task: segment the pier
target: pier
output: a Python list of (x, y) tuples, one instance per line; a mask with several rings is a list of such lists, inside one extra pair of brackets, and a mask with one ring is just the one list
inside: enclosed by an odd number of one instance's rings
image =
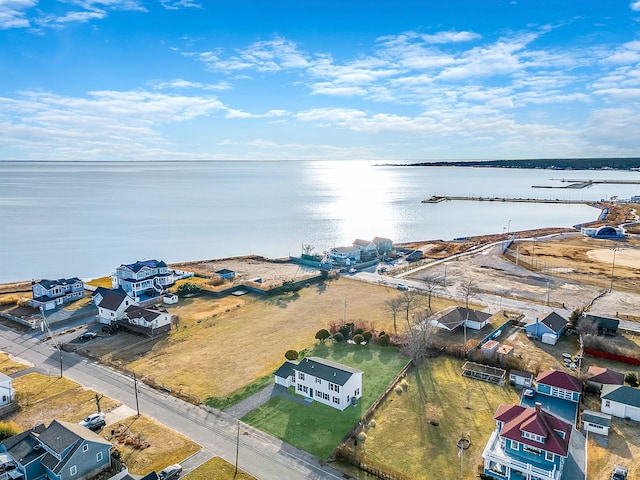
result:
[(640, 185), (640, 179), (636, 180), (630, 180), (608, 179), (601, 180), (593, 179), (575, 179), (555, 178), (551, 178), (550, 181), (558, 181), (564, 183), (568, 183), (569, 185), (558, 186), (532, 185), (532, 188), (550, 188), (573, 189), (581, 189), (590, 187), (595, 184), (610, 184), (633, 185)]
[(469, 196), (444, 196), (434, 195), (421, 201), (421, 203), (439, 203), (443, 201), (476, 201), (499, 202), (532, 203), (565, 204), (570, 204), (591, 205), (597, 202), (586, 200), (554, 199), (528, 198), (514, 197), (491, 197)]

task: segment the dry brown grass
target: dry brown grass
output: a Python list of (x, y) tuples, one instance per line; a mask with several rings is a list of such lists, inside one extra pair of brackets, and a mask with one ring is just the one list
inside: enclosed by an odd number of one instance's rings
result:
[(145, 475), (152, 471), (158, 472), (169, 465), (181, 462), (198, 451), (202, 447), (185, 436), (143, 415), (139, 417), (131, 416), (115, 424), (107, 425), (102, 432), (102, 436), (114, 444), (115, 448), (120, 451), (122, 461), (132, 474)]
[(13, 360), (11, 356), (4, 352), (0, 352), (0, 372), (6, 375), (10, 375), (17, 372), (27, 369), (29, 366), (23, 363)]
[(89, 285), (97, 287), (112, 288), (112, 281), (110, 276), (106, 276), (108, 277), (102, 277), (91, 280), (85, 283)]
[(608, 446), (605, 448), (590, 434), (588, 445), (588, 479), (608, 479), (615, 464), (620, 464), (629, 468), (629, 479), (640, 478), (640, 464), (637, 460), (640, 456), (640, 430), (637, 422), (623, 420), (617, 418), (613, 418), (608, 439)]
[(254, 480), (256, 478), (239, 469), (237, 473), (234, 465), (226, 461), (220, 457), (214, 457), (198, 467), (182, 478), (185, 480)]
[[(12, 387), (16, 389), (18, 402), (20, 409), (7, 418), (25, 429), (41, 423), (48, 424), (54, 419), (72, 422), (77, 422), (97, 410), (95, 399), (96, 392), (90, 390), (67, 378), (51, 377), (34, 372), (14, 379)], [(121, 404), (107, 397), (103, 397), (100, 403), (102, 411), (109, 411)]]
[[(331, 322), (342, 321), (345, 316), (345, 303), (347, 321), (366, 320), (380, 330), (393, 331), (393, 318), (384, 305), (386, 300), (399, 295), (397, 289), (368, 284), (348, 278), (343, 278), (323, 284), (315, 284), (296, 293), (270, 297), (232, 296), (221, 299), (208, 299), (203, 296), (181, 300), (178, 305), (169, 307), (170, 312), (180, 315), (179, 330), (173, 330), (168, 337), (144, 343), (134, 352), (124, 347), (113, 348), (120, 334), (89, 347), (93, 354), (118, 362), (141, 375), (151, 375), (154, 381), (196, 396), (202, 400), (211, 396), (224, 397), (239, 387), (271, 373), (284, 362), (284, 354), (288, 349), (302, 350), (314, 342), (315, 333), (322, 328), (327, 328)], [(432, 298), (432, 309), (438, 310), (450, 305), (449, 301)], [(397, 323), (401, 329), (405, 321), (400, 313)]]

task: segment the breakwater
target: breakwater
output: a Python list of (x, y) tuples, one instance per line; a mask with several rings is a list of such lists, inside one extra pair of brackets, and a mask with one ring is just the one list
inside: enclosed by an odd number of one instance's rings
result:
[(570, 204), (591, 205), (597, 202), (586, 200), (556, 199), (527, 198), (519, 197), (493, 197), (471, 196), (441, 196), (435, 195), (421, 201), (423, 203), (438, 203), (444, 201), (476, 201), (499, 202), (532, 203)]

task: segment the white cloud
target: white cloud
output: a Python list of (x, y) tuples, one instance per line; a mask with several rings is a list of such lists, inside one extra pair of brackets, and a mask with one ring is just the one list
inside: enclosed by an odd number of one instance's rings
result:
[(198, 82), (194, 82), (182, 79), (176, 79), (171, 81), (157, 81), (149, 82), (152, 88), (157, 90), (166, 89), (184, 89), (189, 88), (213, 91), (219, 91), (230, 90), (232, 87), (228, 82), (224, 81), (217, 84), (209, 84)]
[(171, 10), (177, 10), (183, 8), (202, 8), (202, 5), (196, 2), (189, 0), (160, 0), (161, 5), (166, 9)]
[(428, 43), (441, 44), (447, 43), (451, 43), (466, 42), (476, 40), (482, 38), (482, 36), (476, 33), (467, 31), (446, 31), (444, 32), (439, 32), (436, 34), (429, 35), (427, 34), (421, 35), (422, 40)]
[(26, 18), (28, 10), (35, 6), (37, 4), (37, 0), (0, 0), (0, 29), (19, 28), (25, 28), (30, 26), (30, 21)]
[(631, 2), (630, 7), (632, 11), (640, 11), (640, 0), (636, 0)]

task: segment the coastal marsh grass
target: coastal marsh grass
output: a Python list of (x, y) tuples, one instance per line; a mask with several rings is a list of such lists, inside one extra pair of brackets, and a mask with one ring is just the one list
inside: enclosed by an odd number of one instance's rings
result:
[[(20, 409), (9, 415), (7, 419), (14, 422), (24, 429), (43, 423), (48, 425), (54, 419), (76, 423), (97, 410), (95, 401), (96, 393), (65, 377), (49, 376), (33, 372), (13, 379), (13, 387), (18, 392), (16, 396)], [(117, 407), (120, 403), (108, 397), (102, 397), (100, 403), (102, 411), (107, 412)]]
[[(519, 404), (519, 392), (509, 385), (499, 386), (461, 376), (462, 360), (442, 356), (426, 361), (420, 366), (411, 370), (406, 379), (407, 387), (399, 394), (393, 393), (383, 403), (374, 415), (375, 427), (366, 430), (367, 440), (361, 448), (365, 463), (369, 460), (378, 465), (386, 465), (394, 471), (403, 472), (409, 478), (422, 479), (453, 478), (474, 479), (482, 462), (481, 454), (495, 426), (493, 416), (499, 404)], [(461, 477), (461, 460), (458, 456), (457, 442), (463, 435), (471, 440), (470, 448), (465, 451), (462, 459), (463, 473)]]
[[(113, 424), (105, 426), (100, 435), (114, 444), (115, 448), (120, 451), (121, 461), (126, 464), (131, 473), (137, 475), (145, 475), (152, 471), (158, 472), (169, 465), (181, 462), (201, 449), (200, 445), (181, 434), (143, 415), (138, 418), (134, 415)], [(149, 445), (145, 448), (135, 448), (138, 443)], [(116, 431), (117, 435), (112, 436), (111, 431)]]
[(183, 477), (180, 477), (184, 480), (255, 480), (255, 478), (247, 473), (239, 469), (236, 475), (235, 466), (220, 457), (214, 457), (201, 465)]
[[(313, 343), (316, 332), (333, 322), (365, 320), (374, 325), (377, 330), (393, 331), (393, 315), (385, 308), (385, 300), (399, 295), (395, 288), (370, 284), (347, 278), (342, 278), (303, 288), (298, 292), (266, 297), (253, 294), (215, 298), (204, 293), (192, 298), (180, 299), (179, 303), (168, 307), (169, 312), (179, 316), (179, 324), (169, 334), (130, 351), (117, 334), (85, 347), (90, 353), (118, 363), (142, 376), (147, 375), (156, 382), (194, 396), (203, 401), (210, 397), (226, 398), (239, 388), (271, 374), (283, 363), (285, 352), (290, 349), (301, 350)], [(432, 299), (432, 307), (437, 311), (454, 302), (441, 299)]]
[(85, 282), (88, 286), (89, 285), (97, 287), (101, 287), (111, 289), (112, 287), (112, 281), (110, 276), (105, 276), (107, 277), (101, 277), (93, 279), (89, 281)]
[(394, 347), (383, 347), (373, 344), (363, 346), (347, 344), (329, 344), (316, 345), (308, 350), (306, 356), (316, 356), (334, 361), (363, 371), (362, 386), (362, 396), (355, 407), (348, 407), (342, 411), (315, 401), (307, 405), (302, 405), (288, 398), (274, 397), (262, 406), (243, 417), (243, 421), (319, 458), (327, 458), (349, 431), (407, 363), (408, 358), (401, 356)]

